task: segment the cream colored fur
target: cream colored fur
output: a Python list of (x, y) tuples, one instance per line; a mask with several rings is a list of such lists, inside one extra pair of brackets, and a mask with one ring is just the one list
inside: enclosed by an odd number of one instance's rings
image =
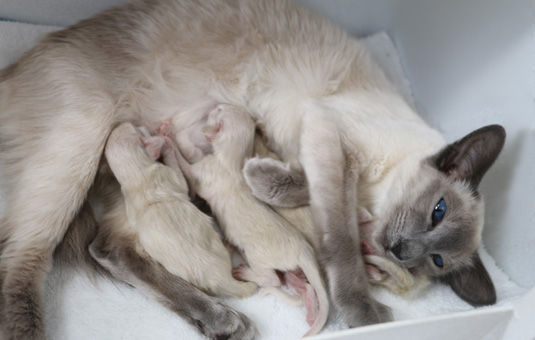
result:
[[(114, 129), (107, 143), (105, 154), (110, 167), (120, 184), (123, 197), (117, 197), (124, 202), (128, 223), (118, 223), (115, 227), (125, 233), (134, 234), (139, 242), (137, 246), (166, 268), (169, 272), (190, 282), (204, 291), (215, 295), (237, 297), (251, 296), (258, 288), (254, 283), (237, 281), (232, 276), (232, 269), (230, 255), (213, 226), (213, 220), (198, 210), (190, 201), (188, 195), (188, 186), (179, 168), (175, 169), (157, 162), (146, 153), (141, 134), (129, 123), (124, 123)], [(103, 218), (109, 214), (113, 215), (122, 213), (118, 211), (106, 211)], [(167, 151), (163, 159), (173, 157)]]
[(311, 328), (306, 336), (318, 333), (326, 322), (329, 310), (329, 302), (326, 290), (313, 249), (300, 232), (265, 204), (257, 200), (252, 194), (246, 183), (242, 173), (243, 164), (246, 158), (252, 156), (255, 126), (248, 113), (244, 109), (228, 105), (219, 105), (210, 113), (207, 124), (212, 128), (207, 129), (214, 153), (205, 156), (197, 162), (190, 165), (182, 163), (185, 176), (191, 176), (191, 181), (195, 183), (195, 191), (208, 202), (226, 238), (243, 253), (249, 267), (237, 268), (237, 275), (246, 280), (256, 282), (261, 286), (277, 286), (281, 284), (275, 270), (283, 272), (301, 269), (313, 287), (318, 300), (318, 313)]

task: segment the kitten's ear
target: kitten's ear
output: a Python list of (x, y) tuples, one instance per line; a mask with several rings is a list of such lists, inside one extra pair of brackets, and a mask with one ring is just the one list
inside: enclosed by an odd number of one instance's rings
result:
[(223, 120), (220, 120), (215, 126), (209, 125), (205, 125), (207, 126), (203, 127), (202, 131), (208, 141), (211, 142), (222, 129), (223, 127)]
[(493, 163), (501, 151), (504, 145), (506, 133), (503, 127), (499, 125), (490, 125), (474, 131), (463, 138), (449, 145), (435, 156), (433, 160), (439, 170), (447, 174), (453, 178), (468, 181), (473, 189), (476, 190), (483, 176)]
[(439, 277), (439, 280), (449, 285), (458, 296), (465, 301), (474, 306), (479, 306), (492, 305), (496, 303), (496, 294), (494, 286), (491, 279), (480, 258), (477, 252), (475, 252), (472, 257), (472, 265), (447, 274), (445, 276)]

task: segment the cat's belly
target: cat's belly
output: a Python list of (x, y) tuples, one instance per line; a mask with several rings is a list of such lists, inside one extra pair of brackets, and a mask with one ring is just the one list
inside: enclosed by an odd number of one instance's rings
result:
[(239, 95), (230, 95), (226, 93), (200, 93), (194, 98), (175, 98), (176, 102), (168, 107), (163, 107), (142, 119), (145, 121), (141, 124), (147, 126), (151, 132), (156, 132), (158, 128), (165, 120), (170, 119), (172, 123), (172, 133), (179, 144), (187, 159), (194, 162), (198, 156), (198, 147), (205, 139), (202, 129), (206, 124), (209, 113), (220, 104), (231, 104), (246, 108), (255, 122), (257, 127), (265, 135), (269, 148), (276, 153), (285, 161), (296, 161), (299, 155), (299, 141), (301, 130), (301, 114), (298, 108), (286, 106), (282, 109), (271, 108), (272, 99), (267, 97), (256, 100), (269, 105), (250, 105), (255, 103), (248, 100), (244, 100), (245, 96)]

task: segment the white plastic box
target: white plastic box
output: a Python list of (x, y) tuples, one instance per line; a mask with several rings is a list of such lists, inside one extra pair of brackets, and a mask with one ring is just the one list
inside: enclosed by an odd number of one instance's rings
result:
[[(515, 284), (526, 289), (526, 294), (502, 306), (398, 322), (320, 335), (317, 339), (468, 339), (535, 340), (535, 214), (535, 0), (475, 0), (453, 1), (405, 0), (299, 0), (303, 5), (323, 14), (341, 25), (351, 33), (360, 36), (385, 30), (392, 39), (400, 56), (403, 69), (412, 89), (418, 111), (432, 126), (443, 132), (447, 140), (452, 141), (481, 126), (497, 123), (505, 127), (508, 135), (505, 147), (499, 159), (483, 180), (480, 189), (486, 200), (486, 222), (483, 239), (486, 250)], [(0, 18), (36, 24), (66, 26), (91, 15), (106, 7), (124, 2), (120, 0), (0, 0)], [(10, 54), (7, 50), (0, 46), (0, 54)]]

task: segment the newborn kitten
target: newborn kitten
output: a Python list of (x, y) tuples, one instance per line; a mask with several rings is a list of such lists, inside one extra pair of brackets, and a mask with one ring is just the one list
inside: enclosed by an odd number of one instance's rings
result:
[[(242, 173), (243, 164), (246, 158), (252, 156), (255, 126), (247, 111), (231, 105), (219, 105), (210, 113), (204, 133), (212, 145), (213, 153), (205, 156), (195, 164), (190, 164), (183, 158), (179, 158), (179, 164), (185, 175), (193, 184), (196, 192), (207, 201), (216, 217), (227, 239), (241, 251), (249, 266), (243, 265), (235, 269), (235, 275), (241, 279), (255, 282), (262, 286), (281, 286), (281, 280), (276, 271), (285, 272), (285, 281), (293, 284), (300, 294), (304, 294), (304, 300), (307, 311), (307, 320), (312, 327), (305, 335), (313, 335), (321, 330), (327, 319), (329, 308), (329, 301), (323, 280), (313, 250), (301, 233), (268, 206), (255, 198), (248, 187)], [(304, 283), (299, 274), (300, 269), (311, 284)]]
[[(256, 291), (257, 287), (255, 283), (238, 281), (232, 277), (231, 257), (214, 228), (212, 219), (198, 210), (190, 201), (188, 195), (188, 187), (174, 157), (168, 138), (164, 136), (145, 138), (131, 123), (123, 123), (113, 130), (107, 143), (105, 153), (109, 166), (120, 184), (128, 223), (124, 224), (118, 223), (117, 228), (137, 234), (138, 245), (171, 273), (188, 281), (208, 293), (221, 296), (242, 297), (250, 295)], [(169, 166), (156, 162), (160, 155), (160, 149), (163, 149), (163, 160)], [(109, 210), (103, 215), (116, 215), (117, 211)]]

